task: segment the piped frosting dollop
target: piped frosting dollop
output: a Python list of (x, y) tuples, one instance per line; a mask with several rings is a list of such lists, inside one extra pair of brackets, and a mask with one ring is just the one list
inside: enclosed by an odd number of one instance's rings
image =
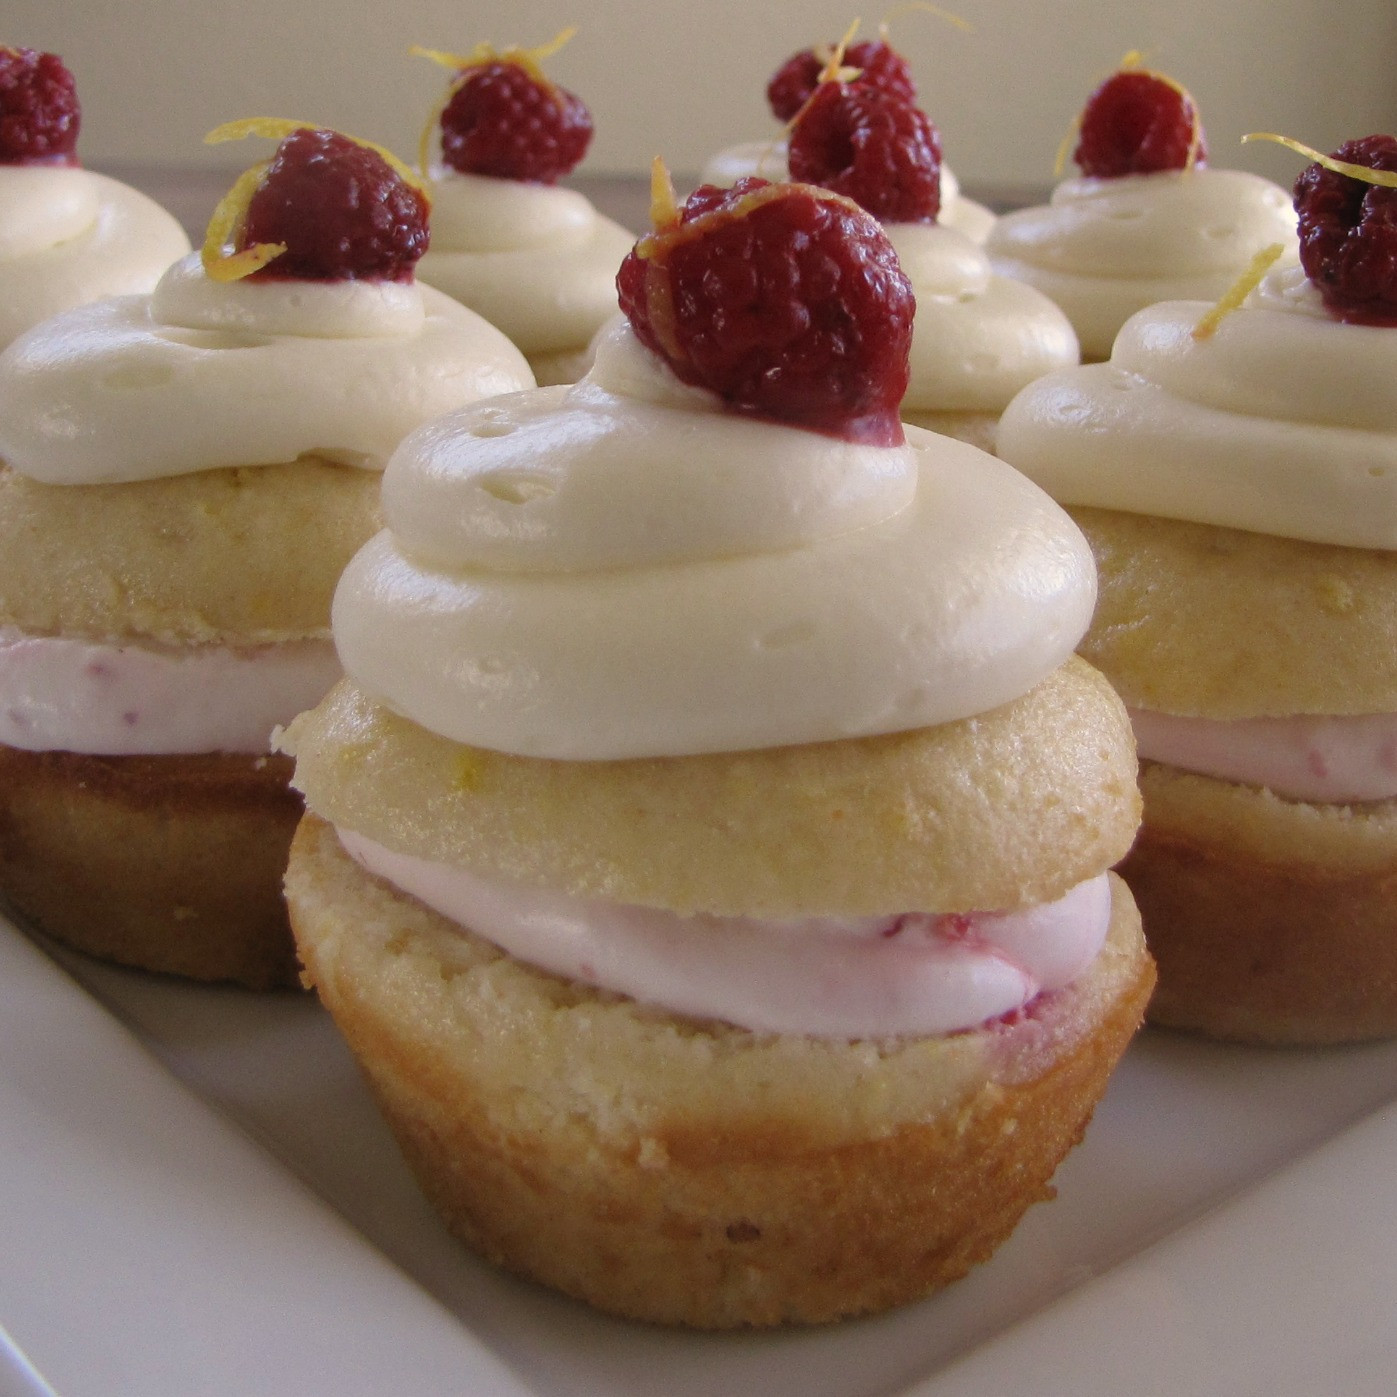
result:
[(384, 477), (386, 529), (353, 560), (336, 593), (333, 627), (345, 670), (370, 693), (425, 728), (456, 741), (522, 755), (586, 760), (728, 751), (876, 734), (949, 721), (990, 709), (1027, 691), (1065, 659), (1087, 627), (1096, 588), (1087, 544), (1062, 512), (1024, 479), (970, 446), (912, 429), (906, 447), (860, 446), (808, 431), (724, 413), (715, 395), (683, 385), (620, 324), (602, 339), (593, 372), (574, 388), (514, 395), (472, 407), (414, 433), (395, 454)]

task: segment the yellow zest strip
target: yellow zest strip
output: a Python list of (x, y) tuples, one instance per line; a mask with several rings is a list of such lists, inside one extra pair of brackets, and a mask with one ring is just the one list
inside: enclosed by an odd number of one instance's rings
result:
[(223, 250), (232, 239), (270, 162), (262, 162), (244, 171), (216, 206), (207, 228), (201, 251), (201, 262), (207, 276), (214, 281), (231, 282), (250, 275), (286, 251), (286, 244), (258, 244), (231, 255), (225, 255)]
[(447, 106), (468, 78), (470, 70), (497, 62), (515, 64), (523, 69), (562, 106), (563, 99), (556, 86), (543, 71), (541, 63), (562, 49), (578, 33), (575, 25), (562, 29), (549, 43), (530, 49), (511, 45), (500, 51), (487, 41), (479, 43), (466, 55), (414, 45), (409, 48), (410, 56), (423, 57), (452, 72), (454, 77), (430, 113), (419, 137), (418, 150), (419, 167), (425, 179), (428, 173), (431, 136)]
[[(222, 251), (235, 237), (252, 199), (270, 164), (264, 161), (243, 172), (216, 207), (208, 225), (201, 251), (201, 263), (210, 279), (222, 282), (238, 280), (255, 272), (286, 251), (286, 244), (258, 244), (227, 255)], [(218, 144), (251, 136), (282, 140), (300, 130), (327, 130), (315, 123), (278, 118), (254, 117), (227, 122), (213, 129), (204, 138), (205, 144)], [(419, 176), (387, 149), (375, 143), (345, 136), (356, 144), (377, 154), (431, 205), (430, 189)]]
[(1339, 160), (1319, 152), (1288, 137), (1268, 132), (1247, 133), (1241, 138), (1243, 143), (1259, 140), (1270, 141), (1284, 146), (1329, 170), (1370, 184), (1390, 188), (1397, 188), (1397, 173), (1373, 168)]
[(680, 214), (674, 184), (662, 157), (657, 155), (653, 160), (651, 170), (650, 215), (653, 228), (658, 232), (669, 232), (680, 225)]
[(1056, 154), (1053, 169), (1053, 178), (1060, 178), (1064, 172), (1074, 143), (1080, 134), (1082, 123), (1082, 117), (1079, 112), (1073, 119), (1067, 132), (1061, 142)]
[(908, 2), (897, 6), (884, 17), (879, 25), (880, 36), (885, 43), (889, 40), (890, 29), (892, 21), (910, 12), (925, 12), (967, 33), (975, 32), (973, 25), (953, 13), (942, 9), (923, 0), (908, 0)]
[(828, 61), (819, 76), (817, 85), (827, 82), (852, 82), (862, 70), (843, 66), (843, 59), (859, 28), (861, 20), (856, 17), (830, 54)]
[(1202, 341), (1211, 338), (1220, 323), (1226, 316), (1239, 308), (1283, 252), (1283, 245), (1274, 242), (1255, 254), (1246, 270), (1219, 300), (1195, 325), (1191, 333), (1193, 340)]

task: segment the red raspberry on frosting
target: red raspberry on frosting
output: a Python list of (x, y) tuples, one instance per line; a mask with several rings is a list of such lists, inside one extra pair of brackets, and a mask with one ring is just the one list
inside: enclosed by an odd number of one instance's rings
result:
[(80, 109), (73, 76), (57, 55), (28, 49), (0, 48), (0, 164), (78, 164), (75, 148), (80, 126)]
[(852, 199), (883, 222), (934, 222), (940, 209), (941, 144), (938, 132), (921, 110), (897, 96), (858, 82), (822, 81), (795, 120), (789, 135), (788, 168), (793, 179), (823, 186)]
[(1108, 78), (1089, 98), (1081, 116), (1079, 140), (1073, 157), (1085, 176), (1107, 178), (1182, 169), (1206, 162), (1206, 148), (1196, 106), (1187, 92), (1161, 75), (1139, 68), (1127, 67)]
[(806, 185), (775, 185), (749, 177), (728, 190), (702, 185), (675, 218), (639, 241), (623, 263), (617, 279), (621, 307), (640, 341), (664, 359), (680, 380), (715, 391), (733, 410), (859, 442), (893, 445), (904, 441), (898, 408), (906, 389), (915, 298), (890, 244), (874, 219), (846, 199)]
[[(1294, 185), (1294, 202), (1297, 213), (1301, 264), (1307, 276), (1317, 286), (1326, 305), (1339, 319), (1363, 323), (1397, 325), (1397, 188), (1375, 184), (1316, 163), (1304, 170)], [(1374, 135), (1344, 143), (1330, 159), (1397, 175), (1397, 137)]]
[[(814, 93), (834, 51), (833, 46), (821, 45), (795, 53), (773, 75), (767, 87), (767, 99), (776, 119), (782, 122), (789, 122)], [(843, 64), (859, 71), (856, 81), (862, 85), (886, 91), (910, 103), (915, 103), (916, 89), (910, 67), (905, 58), (883, 40), (864, 40), (851, 45), (843, 52)]]

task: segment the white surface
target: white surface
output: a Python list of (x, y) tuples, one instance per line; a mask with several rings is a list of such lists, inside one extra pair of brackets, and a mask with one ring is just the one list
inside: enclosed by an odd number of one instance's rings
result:
[[(1391, 1392), (1397, 1345), (1389, 1299), (1397, 1288), (1396, 1184), (1388, 1165), (1397, 1143), (1396, 1046), (1268, 1054), (1150, 1033), (1133, 1046), (1083, 1145), (1059, 1172), (1057, 1202), (1034, 1209), (995, 1259), (940, 1296), (886, 1316), (819, 1330), (714, 1337), (623, 1324), (495, 1272), (458, 1249), (422, 1202), (329, 1022), (309, 999), (178, 985), (64, 958), (172, 1070), (278, 1156), (284, 1171), (161, 1074), (119, 1030), (0, 926), (0, 1185), (10, 1234), (0, 1254), (0, 1321), (63, 1397), (131, 1391), (148, 1397), (275, 1392), (529, 1393), (534, 1397), (895, 1397), (995, 1397), (1031, 1376), (1033, 1391), (1082, 1397), (1266, 1393), (1270, 1397)], [(307, 1198), (298, 1176), (458, 1318), (451, 1324), (389, 1265)], [(69, 1358), (77, 1323), (111, 1367), (98, 1382)], [(142, 1380), (123, 1389), (111, 1374), (139, 1360)], [(130, 1226), (133, 1204), (159, 1209), (149, 1225)], [(254, 1360), (274, 1385), (258, 1387), (239, 1366)], [(366, 1365), (357, 1390), (340, 1379), (361, 1361)]]

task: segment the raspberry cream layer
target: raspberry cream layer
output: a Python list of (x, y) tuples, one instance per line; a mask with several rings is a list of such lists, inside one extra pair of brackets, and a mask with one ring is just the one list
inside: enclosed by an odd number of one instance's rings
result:
[(1051, 300), (1025, 283), (995, 274), (983, 249), (961, 233), (938, 224), (893, 223), (883, 226), (915, 291), (916, 303), (908, 389), (903, 401), (903, 412), (913, 417), (920, 412), (977, 412), (998, 414), (1022, 387), (1045, 374), (1078, 363), (1078, 344), (1069, 320)]
[(58, 313), (103, 296), (149, 292), (166, 268), (189, 251), (189, 241), (175, 219), (152, 200), (116, 180), (79, 168), (51, 166), (0, 166), (0, 350), (27, 329)]
[(431, 246), (418, 265), (419, 278), (471, 308), (501, 330), (526, 356), (583, 348), (617, 309), (615, 278), (620, 265), (634, 243), (634, 235), (601, 214), (576, 190), (438, 169), (432, 180)]
[(1291, 261), (1298, 255), (1294, 213), (1286, 190), (1246, 171), (1198, 169), (1109, 178), (1073, 178), (1057, 185), (1048, 204), (1002, 215), (989, 235), (987, 249), (998, 271), (1038, 288), (1064, 309), (1073, 323), (1085, 358), (1104, 360), (1121, 325), (1135, 312), (1158, 301), (1190, 299), (1217, 300), (1233, 283), (1259, 251), (1273, 243), (1283, 244)]
[(26, 476), (47, 484), (92, 484), (156, 479), (223, 467), (282, 464), (307, 456), (376, 470), (411, 428), (464, 402), (529, 386), (534, 380), (522, 356), (494, 327), (447, 296), (414, 283), (273, 281), (212, 282), (193, 253), (169, 268), (151, 296), (116, 297), (64, 313), (18, 339), (0, 359), (0, 455)]
[(1130, 709), (1140, 757), (1218, 779), (1267, 788), (1280, 797), (1314, 803), (1339, 804), (1397, 799), (1397, 715), (1309, 716), (1218, 721)]
[[(756, 176), (775, 182), (788, 180), (787, 147), (784, 141), (755, 141), (737, 144), (722, 150), (707, 163), (700, 181), (728, 188), (743, 177)], [(983, 244), (996, 220), (995, 214), (987, 207), (962, 195), (958, 178), (948, 166), (943, 164), (940, 171), (940, 208), (938, 224), (953, 229), (978, 244)]]
[(455, 413), (412, 434), (388, 463), (382, 500), (387, 527), (350, 562), (334, 598), (334, 634), (346, 671), (369, 693), (428, 730), (460, 742), (520, 755), (585, 760), (732, 751), (900, 731), (978, 714), (1025, 693), (1065, 660), (1087, 629), (1095, 597), (1095, 570), (1085, 539), (1059, 507), (1017, 473), (966, 444), (909, 427), (904, 447), (871, 447), (726, 412), (714, 394), (684, 385), (620, 323), (602, 337), (593, 371), (577, 386), (508, 396)]
[(1212, 337), (1198, 340), (1192, 331), (1211, 306), (1201, 302), (1169, 302), (1138, 313), (1123, 328), (1108, 363), (1047, 375), (1018, 394), (999, 422), (998, 453), (1066, 505), (1086, 505), (1356, 548), (1397, 550), (1397, 335), (1385, 327), (1344, 324), (1331, 317), (1298, 265), (1270, 272), (1241, 309), (1223, 318)]
[(1111, 894), (1105, 874), (1079, 884), (1054, 903), (1010, 912), (940, 916), (930, 913), (859, 919), (811, 918), (788, 922), (706, 916), (684, 917), (661, 910), (575, 897), (491, 879), (388, 849), (349, 830), (338, 830), (342, 845), (361, 866), (527, 964), (676, 1013), (724, 1021), (756, 1032), (847, 1038), (941, 1035), (971, 1028), (1025, 1006), (1041, 992), (1066, 986), (1092, 962), (1104, 943), (1110, 919)]
[(273, 730), (319, 702), (341, 676), (333, 646), (328, 640), (307, 640), (239, 649), (218, 646), (162, 647), (147, 643), (104, 644), (66, 637), (27, 635), (12, 628), (0, 628), (0, 744), (31, 751), (65, 751), (106, 756), (268, 752)]

